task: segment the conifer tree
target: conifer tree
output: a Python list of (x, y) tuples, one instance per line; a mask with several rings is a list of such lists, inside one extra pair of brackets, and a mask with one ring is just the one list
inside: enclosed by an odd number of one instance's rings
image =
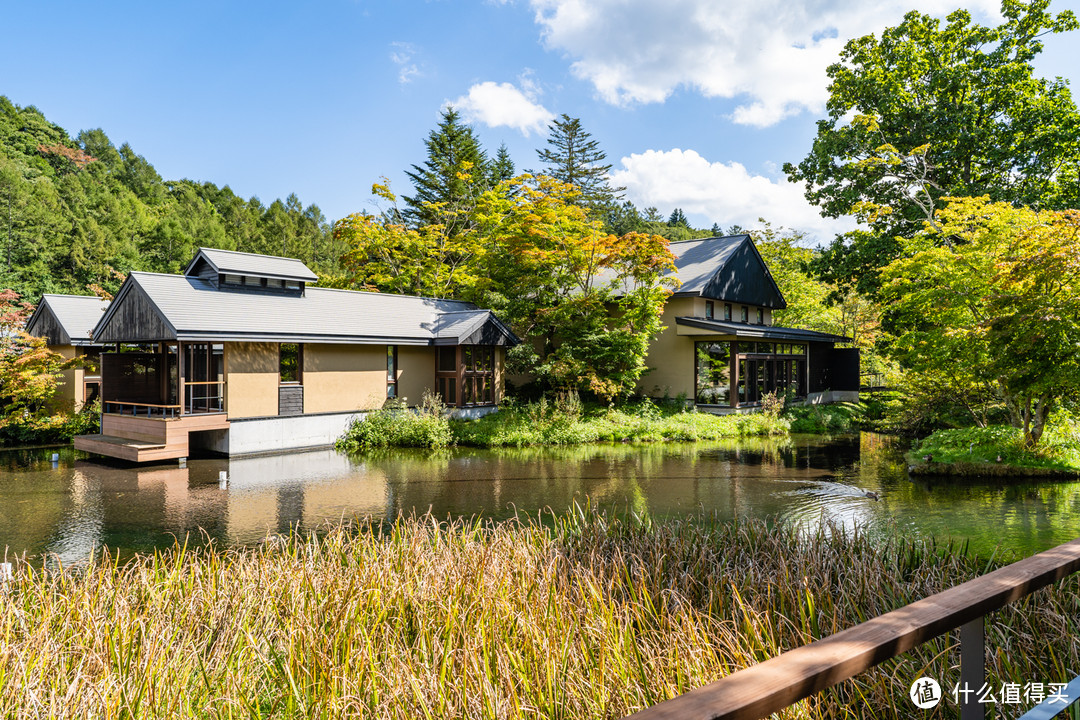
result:
[(606, 155), (589, 133), (582, 128), (580, 119), (570, 117), (564, 113), (549, 125), (548, 147), (537, 151), (539, 158), (545, 164), (544, 173), (573, 186), (580, 192), (578, 203), (595, 209), (605, 209), (620, 200), (624, 187), (612, 188), (608, 182), (608, 174), (612, 166), (605, 162)]
[(515, 165), (510, 157), (509, 152), (505, 143), (501, 144), (491, 165), (491, 185), (493, 186), (503, 181), (508, 180), (514, 177), (516, 173)]
[[(408, 221), (417, 226), (430, 224), (446, 217), (447, 210), (466, 221), (467, 212), (463, 212), (488, 186), (490, 172), (489, 161), (471, 127), (461, 122), (461, 115), (449, 105), (442, 113), (442, 119), (426, 140), (427, 158), (422, 165), (412, 165), (413, 171), (406, 173), (414, 185), (414, 195), (404, 197), (406, 208), (403, 214)], [(431, 206), (441, 203), (445, 204), (441, 212)], [(452, 235), (462, 228), (450, 228)]]

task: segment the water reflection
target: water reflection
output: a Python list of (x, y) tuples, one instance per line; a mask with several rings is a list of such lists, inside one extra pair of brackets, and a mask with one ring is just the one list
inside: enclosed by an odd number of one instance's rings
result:
[[(350, 457), (330, 450), (248, 458), (193, 460), (184, 468), (170, 464), (142, 467), (86, 459), (66, 450), (55, 470), (48, 459), (52, 452), (0, 454), (0, 547), (38, 563), (48, 557), (67, 564), (81, 562), (103, 543), (127, 554), (171, 545), (176, 537), (198, 543), (210, 540), (229, 546), (259, 542), (267, 533), (316, 528), (325, 522), (357, 517), (392, 519), (401, 513), (430, 511), (440, 517), (483, 515), (501, 519), (519, 512), (535, 515), (547, 507), (559, 512), (586, 499), (597, 506), (664, 517), (704, 511), (725, 519), (741, 516), (769, 517), (811, 526), (826, 520), (839, 527), (932, 534), (969, 540), (976, 551), (988, 554), (1000, 540), (1008, 550), (1026, 555), (1080, 535), (1080, 483), (961, 483), (907, 478), (900, 446), (891, 438), (869, 434), (828, 439), (802, 438), (685, 445), (618, 445), (488, 451), (463, 449), (435, 454), (399, 451)], [(228, 487), (219, 486), (218, 474), (228, 473)]]

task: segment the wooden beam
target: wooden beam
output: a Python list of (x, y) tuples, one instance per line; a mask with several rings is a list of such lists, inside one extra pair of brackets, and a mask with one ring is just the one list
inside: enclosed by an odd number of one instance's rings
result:
[(1080, 538), (875, 618), (812, 643), (795, 649), (672, 699), (638, 712), (629, 717), (637, 720), (758, 720), (912, 649), (926, 641), (985, 615), (1080, 570)]

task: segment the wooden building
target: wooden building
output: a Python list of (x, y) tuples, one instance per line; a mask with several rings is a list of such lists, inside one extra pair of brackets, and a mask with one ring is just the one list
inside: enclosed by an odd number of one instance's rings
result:
[(519, 341), (493, 313), (459, 301), (309, 287), (318, 278), (299, 260), (203, 248), (180, 276), (132, 271), (92, 334), (111, 351), (101, 353), (103, 412), (101, 434), (76, 438), (77, 449), (138, 461), (185, 457), (196, 447), (232, 455), (330, 445), (361, 412), (398, 398), (414, 406), (426, 391), (437, 392), (456, 413), (474, 417), (494, 409), (502, 397), (504, 349)]
[(79, 411), (87, 403), (93, 402), (100, 394), (100, 377), (97, 367), (101, 345), (91, 338), (92, 330), (101, 319), (110, 302), (95, 296), (84, 296), (44, 294), (27, 322), (26, 331), (32, 336), (45, 338), (49, 349), (68, 359), (79, 357), (86, 358), (86, 367), (74, 367), (64, 371), (53, 402), (59, 406)]
[(859, 399), (859, 350), (835, 347), (850, 338), (802, 329), (774, 326), (773, 313), (787, 305), (768, 268), (748, 234), (670, 243), (676, 258), (675, 276), (681, 283), (665, 304), (662, 322), (665, 328), (651, 346), (645, 363), (651, 369), (638, 384), (642, 393), (655, 397), (684, 395), (702, 409), (723, 412), (756, 407), (764, 394), (778, 390), (810, 402), (829, 402)]

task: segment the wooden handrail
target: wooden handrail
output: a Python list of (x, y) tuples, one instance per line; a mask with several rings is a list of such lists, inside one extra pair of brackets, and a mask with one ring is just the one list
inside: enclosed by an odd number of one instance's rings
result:
[(1043, 552), (783, 654), (631, 715), (634, 720), (757, 720), (854, 676), (946, 632), (962, 626), (1080, 570), (1080, 538)]
[(140, 407), (164, 408), (173, 409), (178, 409), (182, 407), (181, 405), (166, 405), (145, 403), (141, 403), (119, 400), (108, 400), (103, 402), (107, 405), (112, 404), (125, 405), (129, 406)]
[(197, 385), (224, 385), (226, 381), (222, 380), (220, 381), (184, 381), (184, 384), (188, 386)]

